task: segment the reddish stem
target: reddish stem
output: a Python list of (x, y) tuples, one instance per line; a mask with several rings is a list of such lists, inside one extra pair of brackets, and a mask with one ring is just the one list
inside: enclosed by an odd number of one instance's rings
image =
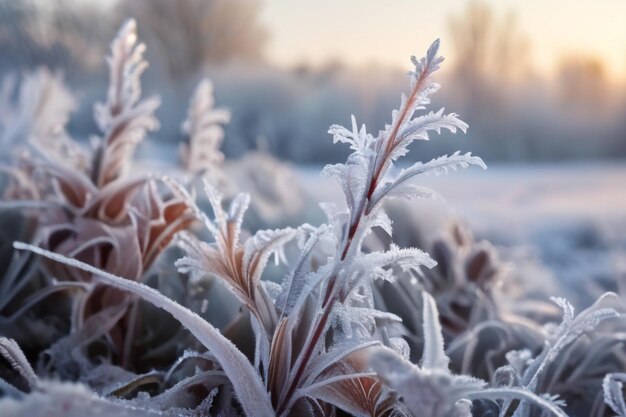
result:
[[(311, 340), (303, 354), (303, 358), (298, 367), (284, 399), (279, 405), (277, 409), (277, 415), (281, 416), (285, 407), (298, 385), (310, 360), (314, 350), (318, 343), (322, 335), (336, 299), (336, 295), (332, 297), (337, 277), (338, 276), (334, 275), (330, 278), (325, 294), (322, 305), (323, 310), (319, 320), (316, 324)], [(400, 127), (408, 116), (418, 94), (422, 87), (426, 78), (426, 68), (420, 75), (410, 96), (402, 110), (385, 144), (383, 155), (384, 160), (377, 168), (370, 182), (370, 186), (367, 193), (366, 201), (370, 200), (378, 185), (381, 175), (393, 148)], [(344, 247), (342, 253), (340, 261), (345, 260), (362, 219), (367, 213), (367, 203), (361, 207), (359, 215), (354, 223), (350, 225), (348, 236)]]
[[(380, 179), (383, 170), (387, 164), (390, 155), (393, 149), (400, 126), (401, 126), (410, 113), (410, 109), (412, 108), (418, 93), (421, 89), (427, 77), (426, 76), (426, 68), (420, 75), (415, 84), (415, 86), (404, 107), (385, 144), (385, 148), (383, 154), (383, 162), (377, 166), (368, 190), (367, 199), (369, 200), (375, 191)], [(376, 160), (378, 160), (378, 154)]]

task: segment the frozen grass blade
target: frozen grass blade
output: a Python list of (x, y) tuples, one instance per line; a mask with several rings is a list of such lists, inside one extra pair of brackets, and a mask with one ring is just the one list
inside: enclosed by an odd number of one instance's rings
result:
[(33, 389), (37, 387), (39, 380), (24, 354), (18, 345), (14, 340), (4, 337), (0, 337), (0, 354), (9, 362), (13, 369), (19, 373), (26, 381), (30, 389)]
[(424, 343), (424, 350), (422, 360), (422, 367), (426, 369), (439, 369), (448, 370), (449, 358), (445, 355), (444, 343), (441, 325), (439, 319), (439, 315), (436, 303), (432, 296), (425, 291), (422, 292), (423, 308), (423, 321)]
[(169, 313), (188, 329), (215, 357), (232, 384), (238, 399), (248, 416), (273, 417), (274, 413), (269, 396), (258, 374), (245, 356), (227, 339), (214, 327), (192, 311), (168, 298), (156, 290), (143, 284), (128, 280), (100, 270), (85, 263), (21, 242), (14, 242), (14, 248), (21, 250), (27, 250), (55, 261), (93, 274), (95, 279), (103, 283), (134, 294), (138, 296)]
[(554, 416), (559, 417), (569, 417), (563, 410), (552, 402), (540, 396), (525, 388), (513, 387), (509, 387), (505, 388), (489, 388), (467, 394), (467, 398), (473, 400), (487, 400), (496, 401), (503, 400), (505, 401), (518, 400), (522, 401), (526, 404), (533, 404), (539, 407), (544, 411), (549, 413)]

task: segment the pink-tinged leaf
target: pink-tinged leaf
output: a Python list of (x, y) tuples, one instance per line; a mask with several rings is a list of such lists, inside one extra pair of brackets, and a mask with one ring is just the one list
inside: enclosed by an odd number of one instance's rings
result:
[(284, 245), (296, 236), (296, 229), (286, 228), (286, 229), (266, 230), (259, 231), (253, 236), (246, 240), (244, 245), (243, 268), (247, 275), (250, 282), (255, 285), (258, 285), (261, 275), (265, 268), (269, 258), (272, 254), (276, 254), (278, 260), (281, 256)]
[(97, 154), (93, 177), (98, 187), (102, 187), (122, 175), (138, 143), (142, 141), (148, 131), (157, 129), (159, 125), (158, 121), (153, 114), (160, 104), (160, 100), (156, 97), (141, 100), (140, 77), (149, 64), (143, 58), (145, 44), (137, 43), (136, 26), (135, 20), (130, 19), (123, 25), (111, 46), (111, 56), (107, 59), (110, 69), (110, 80), (106, 103), (97, 103), (94, 108), (95, 119), (104, 136)]
[(227, 109), (219, 108), (214, 108), (213, 85), (209, 79), (204, 79), (197, 86), (189, 106), (187, 119), (182, 125), (182, 130), (189, 138), (188, 143), (182, 144), (180, 149), (183, 165), (187, 171), (194, 173), (201, 173), (208, 170), (215, 171), (218, 165), (222, 163), (224, 156), (219, 150), (224, 134), (222, 125), (226, 124), (230, 121), (231, 115)]

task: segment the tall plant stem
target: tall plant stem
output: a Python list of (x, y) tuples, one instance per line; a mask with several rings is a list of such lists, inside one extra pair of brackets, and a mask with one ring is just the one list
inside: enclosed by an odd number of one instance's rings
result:
[[(427, 77), (427, 72), (423, 70), (417, 81), (394, 124), (391, 132), (386, 141), (382, 155), (383, 159), (380, 164), (376, 163), (376, 169), (370, 180), (368, 190), (360, 207), (359, 215), (350, 226), (347, 239), (341, 252), (340, 262), (344, 261), (352, 245), (353, 240), (364, 218), (367, 214), (367, 203), (375, 191), (384, 173), (400, 127), (411, 114), (411, 109)], [(344, 301), (339, 298), (339, 292), (334, 292), (338, 274), (333, 273), (326, 288), (322, 304), (322, 310), (310, 336), (304, 352), (285, 396), (279, 402), (277, 409), (277, 416), (283, 416), (287, 412), (286, 408), (291, 402), (292, 397), (303, 377), (304, 373), (323, 334), (334, 305), (338, 301)], [(380, 152), (376, 157), (376, 162), (381, 155)]]

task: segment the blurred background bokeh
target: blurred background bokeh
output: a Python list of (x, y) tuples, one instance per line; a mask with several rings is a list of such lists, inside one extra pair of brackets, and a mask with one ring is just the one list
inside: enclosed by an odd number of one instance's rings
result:
[(166, 145), (181, 141), (179, 128), (193, 85), (206, 74), (214, 79), (217, 102), (232, 109), (233, 118), (227, 129), (223, 149), (227, 156), (239, 156), (247, 150), (261, 146), (278, 157), (298, 163), (322, 163), (341, 160), (347, 153), (333, 146), (325, 132), (331, 123), (347, 123), (353, 113), (374, 132), (387, 121), (407, 80), (401, 75), (410, 68), (409, 55), (422, 53), (434, 38), (441, 38), (446, 62), (439, 80), (445, 87), (437, 94), (435, 105), (445, 103), (448, 110), (459, 113), (472, 127), (464, 140), (438, 140), (411, 156), (424, 159), (459, 148), (472, 151), (491, 161), (547, 161), (615, 159), (626, 157), (626, 3), (622, 0), (551, 2), (537, 1), (380, 1), (198, 0), (124, 0), (112, 1), (68, 0), (0, 0), (0, 74), (15, 74), (44, 65), (61, 72), (83, 106), (70, 122), (70, 132), (77, 137), (87, 136), (93, 127), (89, 104), (102, 96), (107, 80), (103, 56), (120, 23), (130, 15), (138, 20), (139, 36), (147, 45), (147, 56), (152, 66), (145, 75), (145, 92), (161, 94), (164, 102), (157, 113), (163, 125), (154, 137)]
[[(163, 163), (175, 164), (176, 147), (185, 138), (180, 129), (193, 88), (206, 75), (214, 81), (216, 102), (232, 111), (222, 147), (227, 159), (237, 159), (256, 149), (291, 164), (313, 202), (339, 196), (328, 181), (317, 176), (322, 165), (345, 159), (349, 149), (333, 143), (326, 130), (333, 123), (348, 125), (352, 113), (374, 133), (388, 122), (406, 86), (411, 54), (421, 56), (433, 40), (440, 37), (446, 61), (437, 79), (444, 87), (435, 95), (433, 107), (458, 113), (471, 127), (466, 135), (443, 134), (427, 143), (416, 144), (408, 158), (422, 160), (459, 150), (480, 155), (491, 169), (430, 181), (450, 202), (451, 215), (469, 223), (476, 234), (502, 246), (505, 256), (538, 280), (547, 275), (580, 282), (605, 282), (626, 273), (626, 33), (626, 4), (625, 0), (566, 1), (525, 0), (356, 1), (274, 0), (0, 0), (0, 72), (5, 90), (25, 72), (44, 66), (60, 73), (79, 101), (67, 128), (72, 137), (87, 144), (95, 129), (91, 105), (104, 97), (108, 79), (104, 57), (120, 24), (130, 16), (137, 20), (139, 37), (146, 45), (150, 66), (142, 79), (145, 93), (161, 95), (162, 103), (156, 113), (162, 125), (142, 146), (139, 155), (162, 156)], [(417, 214), (428, 220), (443, 210), (440, 204), (425, 214), (416, 206), (405, 208), (397, 221), (409, 222)], [(281, 204), (302, 207), (302, 201)], [(397, 233), (413, 230), (408, 226)]]

